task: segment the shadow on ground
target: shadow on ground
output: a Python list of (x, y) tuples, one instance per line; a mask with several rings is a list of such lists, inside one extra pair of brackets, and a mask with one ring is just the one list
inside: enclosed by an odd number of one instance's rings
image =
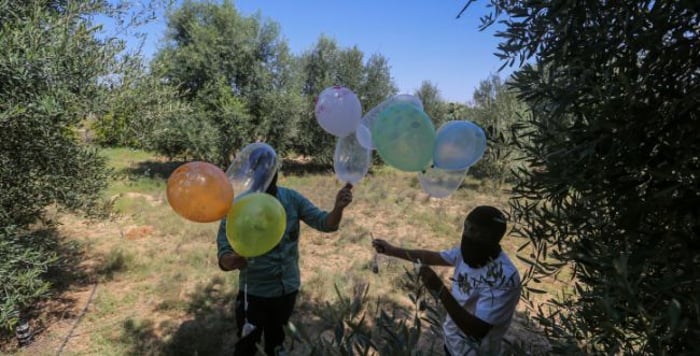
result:
[(148, 176), (148, 177), (166, 180), (171, 174), (171, 173), (181, 165), (187, 163), (186, 161), (163, 161), (152, 160), (148, 161), (143, 161), (131, 167), (123, 169), (121, 172), (129, 177), (136, 176)]
[[(187, 319), (178, 325), (156, 324), (151, 320), (129, 319), (123, 324), (120, 341), (124, 346), (125, 353), (129, 355), (231, 355), (237, 338), (234, 312), (235, 290), (225, 285), (222, 279), (214, 277), (208, 283), (197, 288), (195, 293), (190, 295), (187, 305)], [(297, 328), (297, 335), (287, 332), (286, 347), (292, 355), (326, 355), (330, 349), (336, 349), (333, 339), (338, 327), (345, 320), (352, 320), (363, 324), (361, 329), (371, 333), (373, 316), (377, 312), (376, 308), (366, 308), (350, 319), (353, 308), (369, 306), (360, 301), (364, 286), (355, 286), (353, 292), (343, 299), (336, 298), (331, 301), (313, 301), (302, 293), (297, 301), (297, 306), (291, 321)], [(381, 303), (387, 314), (397, 318), (408, 318), (413, 314), (410, 310), (390, 300), (386, 300)], [(432, 337), (428, 329), (423, 329), (423, 337)], [(353, 343), (359, 341), (352, 338)], [(365, 315), (364, 321), (360, 320)]]
[[(152, 160), (140, 162), (132, 167), (126, 168), (116, 173), (132, 177), (146, 176), (161, 179), (167, 179), (173, 171), (183, 164), (189, 161), (164, 161)], [(293, 176), (303, 176), (309, 174), (333, 174), (332, 163), (320, 163), (312, 160), (306, 161), (285, 158), (280, 169), (284, 175)], [(224, 170), (228, 167), (223, 167)]]
[(185, 321), (176, 326), (166, 322), (156, 325), (152, 320), (134, 319), (129, 319), (124, 322), (120, 340), (124, 345), (125, 353), (129, 355), (228, 355), (232, 354), (236, 331), (234, 310), (235, 292), (229, 286), (225, 286), (223, 279), (215, 277), (205, 284), (195, 288), (196, 292), (190, 295), (186, 307), (187, 316)]
[[(94, 259), (95, 263), (88, 265), (83, 264), (87, 259), (85, 255), (85, 249), (76, 241), (67, 239), (61, 235), (52, 222), (48, 222), (18, 240), (20, 250), (38, 252), (47, 256), (52, 253), (56, 253), (57, 260), (48, 267), (47, 271), (35, 278), (49, 283), (51, 287), (48, 296), (39, 299), (19, 312), (21, 317), (28, 320), (34, 339), (39, 338), (52, 324), (67, 320), (78, 320), (82, 317), (83, 303), (65, 291), (93, 288), (100, 281), (113, 279), (114, 274), (126, 269), (122, 255), (98, 256)], [(14, 334), (5, 329), (0, 329), (0, 352), (14, 352), (18, 350), (18, 345)]]

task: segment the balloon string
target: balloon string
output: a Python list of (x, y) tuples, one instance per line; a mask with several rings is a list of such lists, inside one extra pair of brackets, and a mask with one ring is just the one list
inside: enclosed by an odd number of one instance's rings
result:
[(246, 323), (248, 322), (247, 318), (248, 304), (248, 300), (247, 295), (248, 297), (247, 288), (247, 272), (246, 275), (244, 277), (244, 315)]
[[(378, 253), (375, 248), (375, 253), (374, 253), (372, 269), (374, 273), (379, 273)], [(374, 237), (372, 232), (371, 231), (369, 235), (373, 243), (374, 240)]]

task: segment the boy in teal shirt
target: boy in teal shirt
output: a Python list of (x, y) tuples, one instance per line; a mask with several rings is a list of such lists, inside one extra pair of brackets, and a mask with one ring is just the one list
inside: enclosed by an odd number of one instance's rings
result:
[(222, 220), (217, 236), (218, 258), (220, 268), (225, 271), (240, 269), (239, 280), (239, 291), (236, 303), (236, 318), (239, 340), (236, 344), (234, 355), (254, 355), (257, 349), (256, 345), (264, 333), (265, 337), (264, 353), (276, 356), (281, 349), (285, 337), (283, 327), (288, 321), (293, 311), (296, 298), (300, 285), (300, 279), (298, 242), (300, 229), (300, 220), (318, 231), (327, 232), (337, 231), (344, 210), (352, 201), (352, 185), (346, 184), (337, 194), (333, 210), (329, 212), (322, 211), (302, 195), (294, 190), (277, 186), (277, 173), (265, 192), (276, 197), (284, 207), (287, 219), (285, 232), (279, 244), (266, 254), (252, 258), (246, 258), (237, 255), (228, 242), (226, 235), (226, 221)]

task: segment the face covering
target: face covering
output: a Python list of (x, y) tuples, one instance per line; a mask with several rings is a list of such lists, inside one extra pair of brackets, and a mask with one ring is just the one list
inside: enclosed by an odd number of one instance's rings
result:
[(472, 268), (480, 268), (486, 265), (490, 261), (498, 257), (501, 251), (500, 244), (489, 244), (479, 241), (474, 241), (469, 239), (463, 238), (461, 245), (461, 251), (464, 262)]
[(278, 175), (276, 172), (266, 191), (266, 193), (271, 195), (276, 198), (278, 189), (277, 186), (277, 181)]

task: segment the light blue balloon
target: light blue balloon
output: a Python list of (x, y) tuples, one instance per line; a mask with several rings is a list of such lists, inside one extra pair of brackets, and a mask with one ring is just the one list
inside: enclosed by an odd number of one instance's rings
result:
[(379, 113), (371, 129), (373, 139), (380, 157), (388, 164), (402, 171), (416, 172), (424, 170), (432, 160), (435, 143), (435, 128), (429, 117), (412, 103), (399, 101), (389, 105)]
[(436, 136), (433, 161), (435, 167), (447, 170), (461, 170), (471, 166), (481, 159), (487, 146), (486, 136), (483, 130), (477, 125), (469, 121), (463, 120), (447, 122), (440, 127)]
[(368, 172), (371, 161), (371, 154), (370, 150), (360, 145), (355, 135), (348, 135), (337, 140), (334, 156), (334, 170), (339, 180), (350, 183), (354, 185), (358, 183)]
[(432, 167), (422, 172), (418, 173), (418, 178), (423, 191), (432, 197), (437, 198), (444, 198), (449, 196), (460, 187), (466, 175), (469, 168), (458, 170), (448, 170)]

